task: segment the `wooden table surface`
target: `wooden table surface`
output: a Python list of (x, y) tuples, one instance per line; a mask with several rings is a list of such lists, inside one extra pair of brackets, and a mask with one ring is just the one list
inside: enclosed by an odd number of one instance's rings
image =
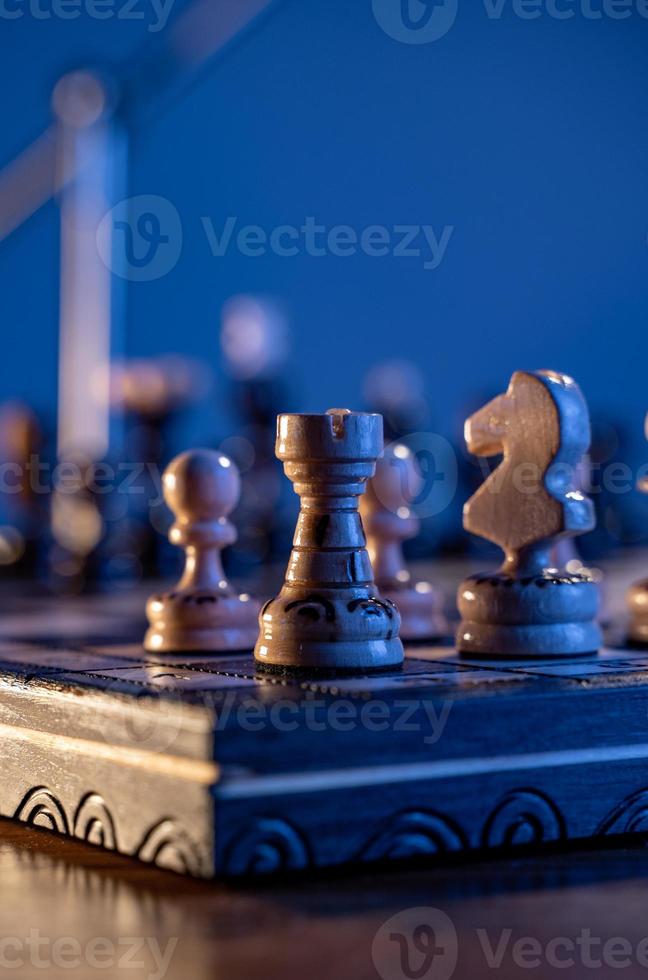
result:
[[(538, 853), (513, 860), (489, 860), (431, 868), (368, 871), (235, 886), (202, 883), (157, 870), (116, 855), (0, 820), (0, 972), (20, 977), (149, 977), (190, 980), (305, 980), (381, 978), (391, 980), (535, 976), (648, 976), (648, 941), (637, 951), (637, 946), (648, 934), (648, 852), (637, 848)], [(590, 934), (589, 962), (602, 962), (599, 969), (583, 962), (583, 930)], [(416, 924), (428, 921), (434, 928), (417, 936), (419, 953), (412, 945)], [(486, 953), (501, 951), (501, 967), (490, 969)], [(408, 958), (400, 959), (398, 934), (406, 937)], [(426, 961), (430, 937), (436, 942), (436, 954)], [(572, 966), (557, 966), (555, 961), (572, 959)], [(458, 964), (453, 968), (454, 929)], [(438, 911), (430, 913), (411, 912), (421, 907)], [(539, 958), (540, 966), (523, 965)], [(447, 915), (451, 932), (443, 930)], [(530, 936), (531, 946), (518, 943)], [(395, 914), (400, 918), (381, 928)]]

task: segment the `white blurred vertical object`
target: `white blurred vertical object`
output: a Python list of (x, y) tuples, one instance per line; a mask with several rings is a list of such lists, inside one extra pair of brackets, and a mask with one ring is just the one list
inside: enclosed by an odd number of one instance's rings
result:
[[(123, 327), (122, 306), (123, 281), (114, 262), (108, 267), (100, 257), (96, 238), (98, 226), (107, 211), (116, 204), (125, 189), (127, 160), (125, 135), (114, 115), (111, 95), (103, 81), (87, 70), (65, 75), (54, 88), (53, 101), (59, 136), (59, 168), (75, 176), (65, 186), (60, 195), (61, 237), (59, 388), (57, 455), (61, 459), (81, 454), (92, 460), (103, 459), (119, 437), (115, 429), (119, 418), (111, 415), (109, 400), (110, 368), (112, 359), (121, 352)], [(111, 235), (111, 227), (108, 221), (106, 233)], [(109, 252), (118, 260), (112, 247)]]

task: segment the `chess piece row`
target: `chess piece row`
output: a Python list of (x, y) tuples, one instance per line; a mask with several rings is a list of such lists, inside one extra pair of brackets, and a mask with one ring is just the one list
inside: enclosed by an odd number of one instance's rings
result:
[[(382, 450), (382, 417), (334, 410), (319, 416), (288, 415), (279, 417), (277, 453), (303, 502), (285, 583), (280, 595), (262, 609), (248, 594), (238, 594), (224, 576), (219, 552), (235, 540), (236, 532), (228, 518), (240, 495), (239, 474), (228, 456), (209, 450), (196, 450), (177, 457), (166, 470), (163, 480), (165, 499), (176, 517), (169, 539), (186, 550), (186, 568), (178, 585), (171, 591), (151, 597), (146, 607), (150, 625), (144, 644), (149, 651), (195, 651), (218, 652), (255, 647), (258, 661), (271, 668), (352, 669), (397, 666), (403, 659), (402, 639), (429, 639), (441, 635), (446, 628), (438, 592), (428, 583), (412, 583), (403, 559), (401, 541), (415, 535), (419, 524), (408, 507), (420, 481), (410, 452), (402, 446), (376, 461)], [(369, 478), (373, 477), (365, 512), (369, 549), (377, 574), (377, 589), (357, 504)], [(394, 600), (396, 596), (405, 616), (403, 627)]]
[[(417, 533), (417, 522), (409, 506), (418, 489), (415, 462), (405, 447), (392, 445), (382, 457), (382, 416), (333, 409), (322, 415), (281, 415), (278, 420), (276, 452), (302, 503), (284, 583), (278, 595), (260, 608), (257, 601), (234, 590), (223, 574), (220, 553), (236, 536), (228, 517), (239, 497), (239, 476), (229, 458), (205, 449), (183, 454), (164, 473), (165, 498), (176, 516), (170, 539), (187, 550), (186, 571), (175, 590), (150, 598), (147, 609), (150, 625), (144, 644), (149, 651), (217, 651), (254, 648), (257, 662), (269, 670), (364, 671), (397, 667), (403, 661), (402, 639), (430, 639), (446, 631), (438, 594), (429, 583), (413, 583), (403, 561), (402, 542)], [(550, 552), (557, 541), (583, 533), (594, 526), (593, 506), (577, 486), (577, 470), (589, 445), (589, 416), (579, 387), (565, 375), (545, 371), (515, 373), (507, 391), (467, 420), (465, 441), (475, 455), (502, 455), (504, 459), (464, 507), (464, 526), (501, 546), (506, 558), (497, 573), (469, 577), (459, 589), (458, 603), (461, 619), (456, 646), (467, 656), (552, 657), (593, 653), (602, 643), (597, 621), (598, 585), (586, 574), (564, 574), (551, 567)]]

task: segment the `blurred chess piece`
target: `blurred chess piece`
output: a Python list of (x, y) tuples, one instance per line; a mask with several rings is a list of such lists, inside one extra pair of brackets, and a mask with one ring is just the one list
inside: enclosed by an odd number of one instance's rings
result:
[(35, 414), (28, 406), (19, 402), (8, 402), (0, 406), (0, 469), (2, 473), (0, 484), (0, 567), (13, 578), (21, 576), (33, 578), (38, 574), (46, 525), (46, 506), (49, 487), (40, 485), (38, 469), (42, 444), (42, 432)]
[(254, 654), (258, 663), (267, 669), (283, 671), (363, 672), (401, 666), (404, 652), (399, 636), (400, 615), (391, 601), (378, 598), (358, 510), (358, 500), (375, 468), (375, 463), (383, 447), (381, 416), (334, 409), (322, 415), (281, 415), (278, 420), (276, 452), (302, 503), (285, 580), (279, 595), (264, 606), (260, 618), (260, 631)]
[(144, 641), (144, 648), (151, 652), (217, 652), (252, 649), (258, 633), (259, 604), (247, 594), (238, 594), (225, 577), (221, 561), (221, 551), (236, 540), (236, 530), (228, 518), (239, 498), (240, 482), (237, 470), (229, 458), (213, 450), (197, 449), (182, 454), (174, 459), (163, 474), (164, 496), (176, 519), (169, 533), (170, 542), (186, 550), (185, 572), (174, 590), (150, 597), (146, 609), (150, 625)]
[(280, 465), (274, 454), (276, 419), (279, 413), (287, 410), (291, 402), (288, 372), (289, 336), (287, 320), (279, 306), (269, 299), (240, 294), (231, 298), (223, 307), (220, 336), (225, 371), (230, 380), (229, 402), (236, 411), (235, 433), (222, 442), (219, 448), (237, 462), (242, 478), (241, 500), (235, 516), (241, 535), (228, 554), (228, 564), (241, 574), (249, 575), (258, 567), (285, 555), (290, 546), (292, 500), (287, 492)]
[[(628, 637), (631, 642), (640, 646), (648, 646), (648, 577), (633, 584), (628, 591), (626, 601), (630, 618), (628, 633)], [(638, 489), (643, 493), (648, 493), (648, 476), (645, 476), (638, 481)], [(645, 421), (645, 435), (648, 440), (648, 415)]]
[[(603, 609), (605, 605), (604, 582), (602, 570), (585, 561), (582, 555), (575, 537), (563, 537), (556, 542), (551, 553), (551, 564), (560, 572), (585, 575), (593, 581), (599, 583), (601, 606), (599, 617), (603, 621)], [(576, 468), (574, 481), (575, 487), (579, 492), (586, 494), (590, 481), (591, 464), (589, 455), (586, 455)]]
[(503, 460), (464, 507), (464, 527), (469, 531), (494, 542), (505, 552), (505, 561), (496, 573), (468, 577), (458, 591), (458, 605), (462, 619), (456, 639), (460, 652), (474, 656), (553, 657), (592, 653), (601, 647), (601, 633), (596, 621), (599, 604), (598, 586), (586, 575), (558, 573), (551, 565), (551, 550), (556, 539), (581, 534), (594, 526), (593, 504), (575, 487), (575, 472), (589, 446), (590, 434), (588, 409), (578, 386), (567, 376), (547, 371), (514, 373), (506, 394), (498, 396), (467, 420), (465, 438), (472, 453), (487, 456), (503, 454)]
[(637, 451), (635, 434), (625, 420), (615, 419), (606, 414), (605, 418), (593, 419), (593, 442), (591, 452), (593, 472), (596, 479), (594, 502), (597, 510), (598, 524), (596, 532), (588, 536), (587, 543), (589, 551), (595, 556), (618, 555), (620, 550), (645, 545), (648, 539), (648, 500), (644, 494), (629, 493), (632, 476), (631, 462), (643, 457), (643, 450)]
[(175, 556), (170, 554), (164, 537), (169, 527), (168, 513), (159, 495), (161, 473), (171, 454), (172, 428), (182, 412), (208, 392), (211, 380), (207, 366), (200, 361), (178, 355), (167, 354), (152, 358), (126, 360), (114, 365), (111, 372), (110, 396), (113, 407), (124, 413), (126, 434), (124, 456), (134, 471), (128, 482), (128, 505), (124, 518), (115, 530), (123, 539), (145, 577), (165, 574), (175, 566)]
[(402, 439), (406, 435), (426, 429), (430, 423), (430, 408), (425, 393), (425, 384), (423, 375), (417, 364), (404, 360), (389, 360), (375, 365), (367, 372), (363, 386), (364, 399), (369, 410), (383, 416), (385, 438), (386, 442)]
[[(418, 363), (400, 359), (391, 359), (374, 364), (368, 371), (363, 381), (363, 395), (367, 411), (383, 415), (385, 443), (400, 442), (414, 449), (422, 437), (425, 442), (428, 433), (434, 433), (431, 411), (423, 373)], [(453, 535), (452, 507), (451, 502), (432, 520), (426, 517), (422, 520), (417, 535), (406, 542), (406, 554), (409, 559), (425, 559), (445, 548), (448, 541)]]
[[(50, 500), (50, 529), (46, 576), (48, 588), (57, 594), (72, 595), (108, 589), (120, 576), (111, 561), (120, 553), (112, 551), (108, 530), (111, 516), (111, 506), (115, 501), (114, 487), (98, 490), (97, 478), (104, 464), (95, 462), (84, 455), (70, 453), (68, 457), (57, 465), (55, 483)], [(124, 572), (129, 577), (130, 567)]]
[(88, 591), (107, 591), (127, 587), (144, 576), (162, 574), (172, 562), (166, 561), (166, 549), (160, 544), (160, 532), (167, 533), (169, 522), (161, 491), (161, 475), (170, 440), (169, 429), (179, 411), (202, 394), (208, 382), (205, 366), (190, 359), (169, 355), (150, 359), (139, 359), (114, 363), (109, 374), (108, 403), (115, 414), (125, 419), (125, 436), (118, 458), (95, 459), (83, 452), (69, 452), (58, 468), (59, 475), (51, 505), (51, 545), (49, 559), (49, 584), (52, 591), (76, 594)]
[(124, 361), (113, 366), (111, 373), (111, 402), (143, 419), (154, 420), (157, 425), (163, 424), (170, 415), (205, 394), (209, 385), (209, 375), (206, 365), (194, 359), (174, 354), (168, 354), (153, 358)]
[(401, 615), (400, 637), (403, 641), (426, 640), (440, 637), (447, 632), (448, 625), (443, 612), (443, 599), (437, 589), (428, 581), (414, 582), (406, 566), (402, 548), (403, 542), (416, 536), (421, 524), (411, 509), (411, 504), (421, 492), (424, 482), (413, 454), (404, 444), (391, 444), (376, 464), (376, 471), (360, 501), (360, 512), (367, 537), (367, 547), (374, 573), (375, 582), (381, 596), (395, 603)]

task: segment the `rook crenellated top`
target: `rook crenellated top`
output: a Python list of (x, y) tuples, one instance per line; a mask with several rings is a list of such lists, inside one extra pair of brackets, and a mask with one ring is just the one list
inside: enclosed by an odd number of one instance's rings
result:
[(324, 414), (286, 414), (278, 416), (277, 425), (276, 456), (283, 462), (298, 460), (351, 460), (374, 461), (383, 450), (383, 420), (381, 415), (354, 412), (344, 409), (330, 409)]

